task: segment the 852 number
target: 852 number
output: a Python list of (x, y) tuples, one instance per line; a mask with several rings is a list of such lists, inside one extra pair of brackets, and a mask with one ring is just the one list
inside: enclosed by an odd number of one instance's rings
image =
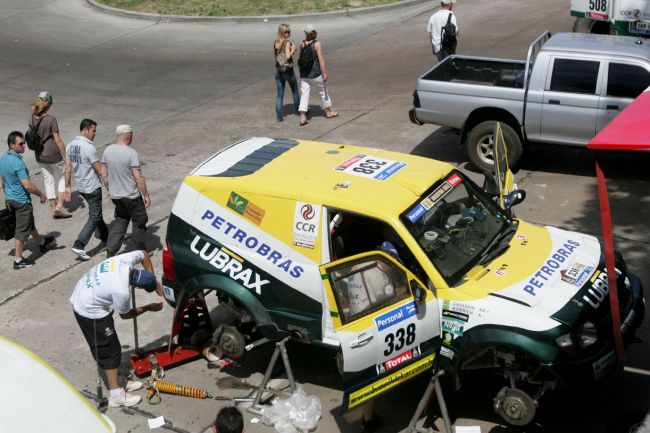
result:
[(391, 333), (387, 334), (385, 338), (385, 342), (388, 347), (384, 351), (384, 355), (387, 356), (391, 355), (394, 351), (399, 351), (406, 345), (412, 345), (415, 341), (416, 335), (415, 333), (416, 329), (416, 325), (412, 323), (405, 328), (399, 328), (395, 333)]

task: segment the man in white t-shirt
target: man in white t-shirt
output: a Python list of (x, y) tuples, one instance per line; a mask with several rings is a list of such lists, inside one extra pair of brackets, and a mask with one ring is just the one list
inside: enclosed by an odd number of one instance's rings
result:
[[(101, 368), (104, 369), (110, 394), (109, 399), (109, 407), (132, 406), (140, 402), (141, 397), (127, 393), (142, 388), (142, 382), (128, 381), (125, 388), (119, 386), (119, 369), (121, 357), (121, 346), (116, 333), (112, 315), (114, 310), (124, 319), (131, 319), (147, 311), (160, 311), (163, 306), (162, 302), (149, 304), (135, 308), (131, 305), (131, 287), (140, 287), (149, 292), (155, 291), (162, 297), (162, 287), (155, 277), (153, 267), (148, 252), (139, 250), (115, 256), (103, 261), (89, 270), (77, 283), (70, 300), (73, 305), (75, 317), (89, 345), (93, 356)], [(142, 264), (145, 270), (134, 269), (137, 264)]]
[(432, 46), (432, 51), (437, 57), (439, 62), (450, 55), (456, 53), (443, 48), (441, 39), (443, 26), (444, 27), (447, 23), (451, 14), (451, 23), (456, 27), (456, 37), (458, 34), (458, 27), (455, 14), (452, 11), (453, 5), (457, 0), (441, 0), (441, 8), (432, 15), (429, 20), (426, 29), (428, 33), (428, 38)]

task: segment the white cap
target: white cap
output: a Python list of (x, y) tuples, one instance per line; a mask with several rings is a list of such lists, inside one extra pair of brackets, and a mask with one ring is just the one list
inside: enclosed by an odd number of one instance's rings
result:
[(133, 129), (131, 125), (124, 124), (116, 127), (116, 135), (119, 136), (125, 134), (134, 132), (133, 131)]
[(304, 26), (303, 31), (307, 34), (311, 33), (315, 31), (315, 28), (313, 24), (310, 23)]
[(44, 101), (51, 101), (53, 100), (53, 96), (51, 92), (47, 91), (41, 91), (38, 96), (38, 99), (40, 99)]
[(441, 0), (442, 5), (443, 4), (447, 4), (445, 5), (456, 3), (456, 0)]

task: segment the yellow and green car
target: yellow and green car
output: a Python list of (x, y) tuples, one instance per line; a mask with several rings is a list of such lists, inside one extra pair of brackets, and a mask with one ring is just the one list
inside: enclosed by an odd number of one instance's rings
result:
[[(304, 342), (328, 347), (336, 354), (345, 387), (343, 409), (356, 406), (435, 366), (458, 376), (464, 370), (481, 368), (502, 374), (508, 381), (497, 396), (495, 408), (508, 422), (521, 425), (532, 421), (539, 396), (558, 382), (600, 379), (616, 367), (602, 246), (593, 236), (532, 224), (513, 217), (471, 180), (449, 164), (417, 156), (376, 149), (301, 140), (251, 138), (229, 146), (199, 165), (184, 179), (174, 203), (167, 230), (167, 247), (163, 254), (165, 297), (176, 310), (177, 325), (182, 318), (185, 306), (211, 291), (233, 311), (225, 351), (237, 354), (257, 338), (276, 340), (289, 336)], [(626, 345), (632, 341), (646, 311), (640, 279), (629, 273), (620, 254), (616, 259), (622, 328)], [(533, 397), (521, 389), (532, 384), (538, 388)]]

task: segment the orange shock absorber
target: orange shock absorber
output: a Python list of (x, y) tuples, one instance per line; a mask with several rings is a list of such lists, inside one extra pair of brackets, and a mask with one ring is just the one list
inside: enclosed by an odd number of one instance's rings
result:
[(155, 380), (154, 383), (154, 387), (158, 392), (163, 393), (178, 395), (187, 397), (196, 398), (202, 399), (211, 398), (211, 394), (207, 393), (205, 389), (201, 388), (187, 386), (183, 386), (159, 380)]

